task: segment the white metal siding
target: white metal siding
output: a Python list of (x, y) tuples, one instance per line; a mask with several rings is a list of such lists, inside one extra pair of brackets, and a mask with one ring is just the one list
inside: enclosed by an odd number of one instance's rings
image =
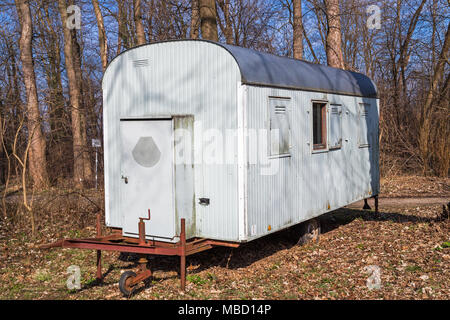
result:
[[(120, 204), (119, 188), (120, 180), (120, 146), (119, 123), (120, 118), (139, 118), (178, 115), (194, 115), (195, 121), (201, 121), (203, 129), (214, 128), (220, 131), (237, 128), (236, 104), (237, 100), (237, 83), (240, 79), (240, 72), (234, 59), (224, 48), (205, 42), (179, 42), (160, 43), (136, 48), (123, 53), (113, 61), (106, 71), (103, 81), (104, 113), (105, 177), (106, 224), (113, 227), (122, 227), (124, 212), (119, 212)], [(194, 165), (196, 230), (197, 236), (234, 241), (238, 239), (238, 223), (237, 160), (234, 164), (222, 165)], [(210, 198), (210, 206), (198, 205), (198, 197)], [(139, 190), (143, 195), (145, 197), (145, 190)]]
[[(247, 107), (248, 129), (268, 129), (268, 110), (269, 97), (281, 97), (290, 98), (290, 112), (291, 148), (289, 157), (268, 159), (273, 164), (278, 163), (279, 169), (276, 175), (261, 175), (261, 164), (248, 164), (248, 184), (247, 233), (250, 240), (322, 214), (378, 193), (379, 186), (378, 169), (378, 99), (369, 99), (356, 97), (251, 86), (248, 86)], [(342, 148), (316, 153), (312, 153), (312, 100), (325, 100), (332, 104), (342, 104)], [(358, 106), (363, 102), (371, 105), (368, 125), (372, 134), (373, 145), (369, 148), (360, 148), (358, 142)], [(330, 122), (328, 119), (328, 131)]]

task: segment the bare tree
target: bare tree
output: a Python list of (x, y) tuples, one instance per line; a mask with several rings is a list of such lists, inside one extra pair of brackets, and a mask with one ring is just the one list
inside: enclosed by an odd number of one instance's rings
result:
[(326, 51), (327, 57), (327, 61), (328, 65), (334, 67), (343, 69), (345, 68), (344, 63), (342, 49), (342, 41), (341, 32), (340, 15), (339, 0), (325, 0), (325, 4), (327, 21)]
[[(4, 128), (1, 111), (0, 114), (0, 184), (4, 184), (6, 181), (6, 175), (3, 167), (4, 165), (3, 161), (5, 158), (7, 159), (4, 148), (3, 149), (4, 133)], [(0, 100), (0, 110), (4, 109), (3, 108), (3, 102), (4, 101)]]
[[(405, 70), (409, 59), (408, 54), (409, 48), (413, 33), (416, 28), (420, 15), (425, 4), (427, 0), (422, 0), (420, 4), (412, 16), (410, 21), (405, 39), (401, 43), (399, 55), (398, 68), (400, 69), (401, 85), (403, 88), (404, 98), (406, 95), (406, 81)], [(399, 40), (401, 41), (402, 37), (401, 30), (401, 25), (400, 20), (398, 24), (399, 28)], [(396, 6), (399, 8), (401, 5), (402, 0), (397, 0), (398, 5)], [(398, 10), (398, 19), (400, 19), (400, 11)]]
[(215, 0), (199, 0), (200, 11), (201, 28), (202, 38), (207, 40), (218, 41), (218, 35), (216, 15), (216, 5)]
[(199, 0), (192, 0), (191, 3), (191, 14), (190, 33), (190, 38), (193, 39), (198, 39), (199, 33), (200, 20), (199, 13)]
[[(429, 148), (430, 141), (431, 123), (432, 105), (435, 99), (440, 96), (438, 90), (438, 84), (444, 73), (445, 65), (449, 63), (450, 37), (450, 24), (449, 22), (446, 34), (444, 44), (436, 65), (427, 95), (421, 113), (419, 136), (420, 153), (424, 163), (424, 173), (428, 173), (430, 154), (430, 146)], [(442, 97), (448, 98), (448, 91), (450, 80), (449, 81), (450, 75), (448, 75), (442, 90), (443, 92)], [(446, 169), (439, 173), (444, 176), (448, 174), (448, 164)], [(449, 113), (448, 104), (448, 99), (447, 102), (447, 106), (441, 106)], [(448, 155), (448, 149), (447, 151), (447, 157)], [(447, 161), (448, 163), (448, 156)]]
[[(71, 166), (67, 166), (67, 162), (72, 162), (72, 156), (71, 152), (72, 146), (71, 139), (70, 116), (66, 107), (66, 99), (63, 92), (64, 88), (62, 80), (62, 64), (61, 33), (57, 3), (49, 2), (45, 0), (41, 0), (34, 12), (37, 18), (34, 20), (36, 44), (35, 43), (36, 55), (35, 63), (39, 65), (45, 77), (47, 88), (43, 87), (41, 90), (41, 104), (46, 105), (46, 115), (45, 122), (49, 130), (46, 130), (47, 144), (47, 167), (53, 169), (48, 172), (50, 181), (52, 184), (64, 181), (65, 178), (72, 175)], [(44, 78), (40, 75), (37, 77)]]
[(71, 30), (67, 26), (67, 5), (65, 0), (58, 0), (58, 4), (63, 28), (64, 40), (64, 50), (66, 70), (68, 78), (70, 100), (71, 106), (71, 113), (72, 129), (73, 143), (74, 165), (73, 172), (74, 186), (77, 188), (82, 188), (84, 183), (84, 166), (83, 151), (85, 144), (83, 141), (81, 113), (81, 91), (78, 84), (74, 61), (73, 62), (74, 52)]
[[(108, 49), (118, 53), (141, 43), (172, 39), (200, 38), (216, 40), (261, 51), (323, 63), (327, 60), (330, 65), (366, 73), (376, 83), (380, 97), (380, 137), (381, 163), (388, 170), (382, 174), (405, 172), (420, 172), (444, 176), (448, 174), (450, 165), (449, 66), (445, 50), (449, 10), (446, 0), (302, 0), (182, 0), (176, 1), (154, 0), (60, 0), (56, 1), (40, 0), (27, 1), (15, 0), (16, 4), (27, 5), (31, 11), (33, 32), (32, 53), (27, 55), (34, 65), (36, 95), (29, 90), (28, 64), (20, 63), (24, 50), (22, 32), (14, 18), (18, 9), (12, 0), (1, 6), (0, 49), (0, 108), (4, 143), (0, 157), (0, 183), (6, 183), (4, 178), (10, 176), (8, 189), (17, 191), (22, 185), (24, 155), (28, 155), (26, 173), (31, 179), (33, 150), (32, 145), (26, 150), (35, 122), (34, 138), (39, 135), (44, 144), (45, 160), (36, 162), (46, 164), (49, 183), (63, 185), (69, 177), (79, 183), (87, 181), (92, 173), (88, 137), (102, 137), (102, 107), (100, 61), (103, 72), (108, 64)], [(74, 3), (86, 5), (92, 3), (92, 17), (83, 13), (83, 29), (67, 31), (61, 12), (61, 5), (70, 21), (66, 6)], [(367, 6), (374, 3), (380, 6), (382, 15), (382, 30), (370, 29), (367, 25)], [(27, 110), (33, 100), (37, 102), (33, 113)], [(18, 157), (13, 156), (13, 140)], [(98, 34), (88, 32), (93, 28), (98, 29)]]
[(16, 0), (16, 6), (21, 26), (20, 48), (22, 67), (27, 99), (27, 118), (29, 146), (29, 169), (33, 182), (34, 187), (39, 189), (47, 187), (49, 183), (48, 179), (48, 175), (46, 167), (46, 158), (45, 154), (46, 146), (46, 142), (42, 133), (41, 126), (38, 97), (37, 93), (36, 80), (32, 48), (32, 22), (30, 9), (28, 1), (24, 0)]
[(219, 25), (222, 31), (225, 36), (226, 42), (228, 44), (232, 44), (234, 43), (232, 26), (232, 22), (230, 16), (230, 0), (219, 0), (218, 3), (223, 13), (224, 17), (225, 23), (222, 23), (221, 19), (217, 19), (219, 23)]
[(133, 5), (134, 19), (137, 38), (137, 43), (138, 45), (142, 45), (146, 43), (146, 41), (144, 29), (142, 21), (141, 2), (140, 0), (133, 0)]
[(303, 34), (302, 9), (302, 5), (301, 0), (293, 0), (293, 57), (296, 59), (303, 59)]
[(108, 58), (107, 54), (108, 52), (107, 37), (105, 29), (103, 20), (103, 16), (99, 5), (98, 0), (92, 0), (92, 5), (93, 5), (97, 23), (98, 29), (98, 36), (100, 51), (100, 55), (102, 63), (102, 68), (104, 72), (108, 63)]
[[(20, 164), (21, 168), (21, 172), (22, 194), (23, 200), (22, 202), (26, 210), (29, 212), (31, 220), (32, 234), (34, 237), (36, 224), (35, 222), (35, 218), (33, 210), (33, 197), (35, 188), (31, 189), (33, 190), (30, 202), (27, 195), (26, 179), (27, 167), (27, 163), (30, 158), (29, 155), (32, 139), (29, 139), (27, 143), (22, 157), (18, 156), (17, 145), (18, 137), (23, 125), (23, 119), (21, 119), (20, 124), (16, 131), (13, 143), (12, 156), (14, 156), (16, 160)], [(39, 127), (35, 127), (36, 130)]]
[(82, 65), (82, 50), (78, 38), (76, 29), (71, 29), (70, 33), (72, 41), (73, 65), (75, 72), (77, 87), (80, 93), (79, 97), (79, 101), (80, 113), (79, 111), (81, 128), (80, 129), (81, 133), (81, 137), (80, 146), (82, 154), (83, 162), (83, 169), (84, 181), (92, 181), (93, 175), (91, 165), (89, 150), (87, 146), (87, 114), (86, 116), (87, 108), (87, 97), (84, 91), (85, 83), (83, 76)]
[(128, 25), (129, 25), (129, 21), (127, 13), (127, 8), (125, 0), (116, 0), (117, 4), (117, 11), (116, 18), (118, 25), (118, 32), (117, 43), (118, 41), (117, 50), (117, 54), (121, 53), (122, 45), (124, 49), (128, 49), (132, 47), (132, 38), (130, 35)]

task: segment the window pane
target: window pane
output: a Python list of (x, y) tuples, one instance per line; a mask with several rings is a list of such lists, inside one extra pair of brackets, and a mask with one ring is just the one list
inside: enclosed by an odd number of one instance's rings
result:
[(322, 122), (323, 124), (322, 117), (322, 105), (314, 102), (313, 107), (313, 144), (321, 144), (323, 143), (322, 134)]

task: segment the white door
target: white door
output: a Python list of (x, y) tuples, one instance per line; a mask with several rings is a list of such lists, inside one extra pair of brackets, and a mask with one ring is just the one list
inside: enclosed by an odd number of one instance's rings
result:
[(148, 209), (150, 209), (151, 217), (150, 221), (145, 221), (147, 238), (163, 241), (170, 241), (175, 235), (173, 195), (173, 174), (172, 119), (163, 119), (135, 120), (121, 120), (120, 124), (122, 152), (121, 163), (121, 211), (124, 220), (123, 227), (123, 235), (138, 236), (138, 227), (139, 217), (148, 217)]

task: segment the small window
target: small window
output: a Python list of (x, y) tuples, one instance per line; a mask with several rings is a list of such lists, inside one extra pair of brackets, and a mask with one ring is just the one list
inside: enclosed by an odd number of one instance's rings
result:
[(329, 149), (337, 149), (341, 148), (342, 144), (342, 105), (332, 104), (330, 105), (329, 136)]
[(290, 128), (288, 115), (289, 113), (289, 107), (290, 99), (286, 98), (269, 98), (270, 120), (270, 132), (269, 136), (270, 156), (285, 155), (289, 155), (290, 141)]
[(313, 150), (327, 149), (327, 141), (326, 108), (327, 104), (320, 102), (314, 102), (313, 105)]

